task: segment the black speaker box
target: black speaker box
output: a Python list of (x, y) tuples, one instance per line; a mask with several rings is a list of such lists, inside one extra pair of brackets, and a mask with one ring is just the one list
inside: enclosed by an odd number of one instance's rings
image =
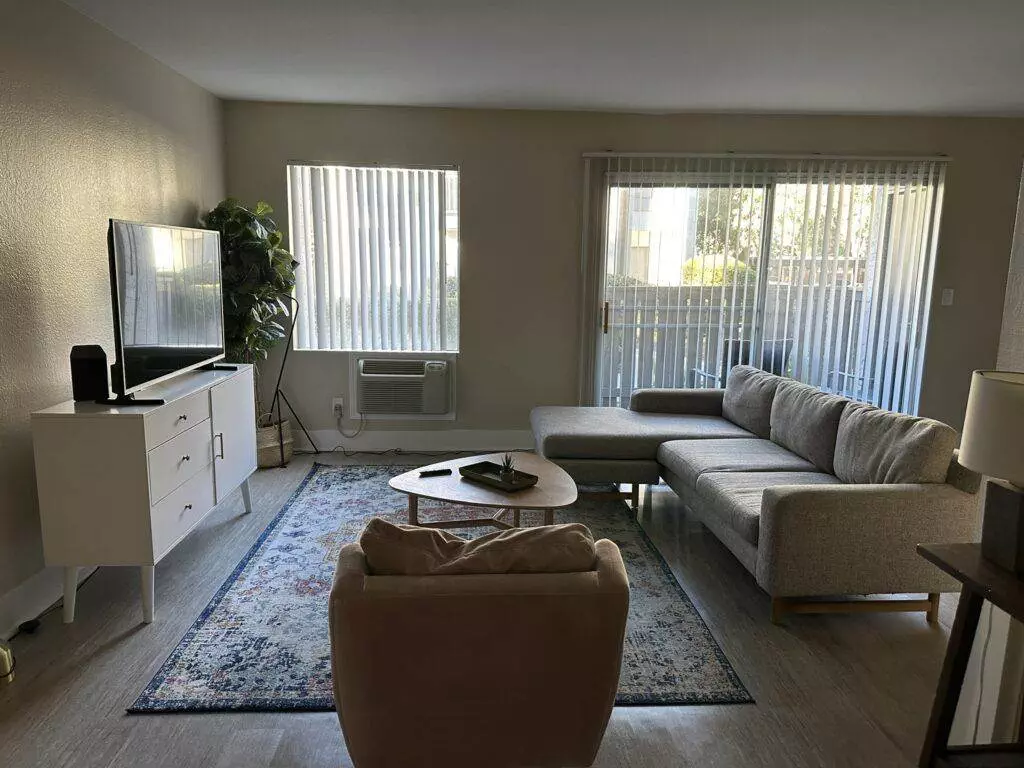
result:
[(107, 373), (107, 361), (105, 353), (102, 347), (98, 345), (74, 345), (71, 351), (70, 360), (74, 401), (93, 401), (109, 397)]

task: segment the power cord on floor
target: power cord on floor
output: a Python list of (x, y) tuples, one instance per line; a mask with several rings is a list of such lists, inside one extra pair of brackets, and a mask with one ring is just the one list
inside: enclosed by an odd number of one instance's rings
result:
[[(41, 613), (33, 619), (28, 620), (19, 624), (17, 631), (7, 640), (12, 640), (23, 634), (33, 634), (38, 627), (43, 618), (47, 616), (63, 606), (63, 597), (61, 597)], [(99, 569), (95, 567), (90, 574), (77, 585), (76, 589), (76, 593), (95, 576)]]
[[(361, 455), (384, 456), (424, 456), (428, 457), (449, 456), (453, 457), (493, 453), (509, 453), (530, 452), (529, 449), (500, 449), (492, 451), (486, 450), (439, 450), (435, 451), (417, 450), (409, 450), (396, 447), (387, 449), (373, 450), (366, 449), (356, 450), (347, 450), (342, 443), (329, 450), (319, 450), (320, 454), (340, 453), (347, 458)], [(294, 451), (294, 455), (314, 455), (314, 451), (298, 449)]]
[(342, 415), (336, 416), (336, 423), (339, 433), (344, 437), (348, 439), (353, 439), (359, 436), (363, 432), (365, 425), (365, 418), (362, 413), (359, 416), (359, 425), (354, 433), (347, 433), (344, 429), (342, 423), (343, 419)]

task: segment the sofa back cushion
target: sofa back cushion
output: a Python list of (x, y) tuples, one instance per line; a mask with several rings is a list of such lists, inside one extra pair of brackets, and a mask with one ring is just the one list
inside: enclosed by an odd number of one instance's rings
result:
[(845, 406), (849, 401), (844, 398), (824, 393), (815, 388), (793, 380), (784, 380), (779, 383), (772, 405), (770, 424), (770, 439), (813, 463), (821, 471), (832, 473), (839, 422)]
[(722, 414), (731, 422), (746, 429), (761, 438), (768, 439), (771, 431), (771, 410), (777, 387), (783, 379), (775, 375), (748, 365), (738, 365), (731, 370), (726, 385), (722, 405)]
[(364, 554), (369, 572), (375, 575), (405, 575), (414, 576), (437, 575), (513, 573), (564, 573), (588, 571), (594, 568), (596, 556), (595, 543), (589, 528), (579, 523), (505, 530), (466, 540), (444, 530), (408, 525), (396, 525), (379, 518), (373, 518), (362, 532), (359, 542)]
[(837, 477), (847, 483), (941, 483), (945, 481), (957, 440), (957, 432), (943, 423), (930, 419), (891, 412), (863, 403), (850, 402), (845, 406), (839, 424), (834, 464)]

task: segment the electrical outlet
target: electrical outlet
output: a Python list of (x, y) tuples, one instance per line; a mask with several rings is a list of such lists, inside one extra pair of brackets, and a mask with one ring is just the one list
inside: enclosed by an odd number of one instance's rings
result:
[(336, 419), (344, 417), (344, 397), (336, 397), (332, 399), (332, 410)]

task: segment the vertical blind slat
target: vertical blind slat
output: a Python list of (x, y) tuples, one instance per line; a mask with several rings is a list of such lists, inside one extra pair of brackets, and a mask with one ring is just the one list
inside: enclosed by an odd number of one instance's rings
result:
[[(297, 261), (296, 297), (300, 304), (296, 319), (296, 348), (398, 351), (454, 351), (458, 333), (447, 321), (446, 275), (458, 273), (457, 253), (447, 253), (446, 228), (457, 225), (456, 193), (448, 206), (442, 186), (456, 172), (431, 169), (387, 169), (340, 166), (289, 165), (288, 174), (291, 247)], [(457, 300), (452, 299), (451, 312), (456, 310)]]
[[(599, 358), (594, 370), (597, 403), (626, 405), (633, 389), (644, 386), (721, 386), (721, 371), (737, 361), (752, 363), (842, 395), (913, 413), (918, 405), (938, 217), (941, 211), (942, 164), (930, 161), (796, 160), (618, 156), (591, 163), (591, 171), (605, 179), (600, 231), (587, 236), (603, 256), (604, 297), (610, 308), (609, 333), (599, 335)], [(689, 200), (696, 206), (690, 227)]]

